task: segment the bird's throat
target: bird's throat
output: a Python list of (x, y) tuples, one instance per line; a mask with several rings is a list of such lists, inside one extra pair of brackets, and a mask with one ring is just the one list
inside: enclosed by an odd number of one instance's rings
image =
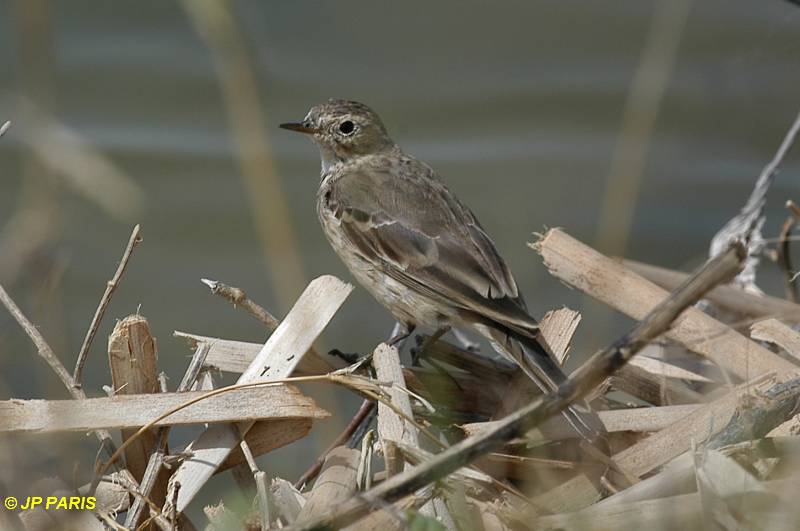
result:
[(323, 174), (327, 173), (330, 168), (334, 165), (342, 161), (342, 158), (337, 155), (334, 150), (320, 144), (318, 144), (321, 160), (321, 173)]

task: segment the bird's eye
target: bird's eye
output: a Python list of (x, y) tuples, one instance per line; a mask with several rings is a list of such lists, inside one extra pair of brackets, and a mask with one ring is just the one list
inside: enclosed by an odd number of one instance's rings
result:
[(342, 134), (347, 135), (351, 135), (355, 130), (355, 124), (349, 120), (344, 120), (339, 126), (339, 130)]

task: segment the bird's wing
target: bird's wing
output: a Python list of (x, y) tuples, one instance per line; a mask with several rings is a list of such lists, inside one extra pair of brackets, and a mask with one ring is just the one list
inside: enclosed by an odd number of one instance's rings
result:
[(339, 176), (332, 184), (326, 200), (327, 206), (339, 222), (343, 233), (365, 258), (396, 280), (410, 288), (447, 304), (470, 311), (528, 333), (535, 332), (536, 323), (527, 313), (513, 276), (492, 241), (469, 210), (436, 178), (428, 166), (409, 158), (391, 165), (379, 164)]

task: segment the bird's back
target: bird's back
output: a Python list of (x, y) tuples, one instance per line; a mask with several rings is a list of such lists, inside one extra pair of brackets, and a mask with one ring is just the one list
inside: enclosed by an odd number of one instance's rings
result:
[(387, 275), (406, 285), (440, 301), (465, 311), (472, 311), (523, 332), (535, 330), (536, 322), (528, 315), (512, 274), (493, 242), (472, 213), (441, 181), (430, 167), (397, 149), (385, 153), (370, 155), (331, 166), (324, 175), (318, 196), (318, 213), (333, 246), (346, 245), (357, 250), (366, 260), (375, 264)]

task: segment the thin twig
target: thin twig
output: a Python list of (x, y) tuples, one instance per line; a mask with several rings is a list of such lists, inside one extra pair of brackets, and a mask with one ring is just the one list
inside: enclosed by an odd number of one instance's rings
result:
[(362, 440), (371, 429), (372, 422), (377, 418), (377, 408), (372, 407), (366, 417), (362, 420), (360, 424), (352, 433), (343, 446), (350, 448), (357, 448)]
[(240, 447), (250, 471), (253, 476), (253, 480), (256, 486), (257, 496), (260, 512), (262, 530), (270, 529), (271, 520), (275, 512), (272, 508), (272, 503), (270, 498), (270, 494), (266, 473), (259, 469), (249, 445), (246, 440), (244, 434), (240, 432)]
[(780, 240), (777, 250), (777, 260), (784, 272), (785, 284), (785, 288), (787, 299), (796, 303), (798, 300), (798, 289), (797, 285), (793, 280), (794, 275), (790, 247), (790, 240), (792, 231), (797, 222), (797, 218), (792, 214), (785, 220), (780, 233)]
[(181, 486), (180, 482), (175, 482), (173, 489), (173, 496), (171, 505), (172, 509), (170, 516), (171, 529), (174, 531), (176, 530), (177, 512), (177, 499)]
[[(86, 399), (86, 395), (82, 389), (74, 386), (71, 376), (37, 328), (31, 323), (0, 284), (0, 300), (9, 311), (37, 348), (37, 352), (50, 366), (65, 386), (67, 390), (73, 398), (79, 400)], [(109, 431), (104, 429), (99, 429), (93, 431), (100, 442), (101, 448), (109, 457), (119, 456), (119, 453)], [(138, 483), (128, 470), (115, 465), (123, 479), (138, 487)], [(89, 490), (93, 493), (100, 479), (96, 479)], [(108, 466), (104, 466), (104, 473), (114, 461), (109, 461)], [(97, 478), (103, 475), (99, 473)]]
[(72, 378), (74, 386), (81, 387), (82, 372), (92, 343), (98, 329), (103, 316), (118, 285), (120, 280), (126, 269), (133, 250), (137, 244), (143, 241), (139, 235), (140, 229), (140, 225), (137, 224), (133, 229), (127, 245), (123, 253), (121, 260), (113, 277), (107, 284), (105, 289), (85, 337), (77, 358), (75, 367)]
[(377, 503), (390, 503), (406, 496), (469, 463), (478, 457), (503, 447), (505, 443), (560, 412), (586, 395), (622, 366), (647, 344), (664, 332), (683, 311), (702, 297), (712, 287), (731, 278), (737, 274), (745, 257), (744, 247), (737, 243), (729, 247), (728, 251), (708, 262), (681, 287), (649, 313), (641, 323), (611, 346), (597, 353), (554, 392), (546, 395), (500, 421), (495, 429), (468, 438), (442, 452), (424, 464), (390, 478), (371, 490), (360, 494), (339, 505), (317, 519), (292, 528), (303, 530), (344, 527), (364, 516)]
[(270, 331), (274, 331), (280, 323), (273, 315), (261, 306), (250, 299), (242, 289), (236, 287), (230, 286), (218, 281), (207, 279), (201, 279), (201, 282), (210, 288), (212, 293), (221, 297), (229, 301), (235, 308), (240, 307), (245, 310), (252, 316), (267, 326)]
[(206, 343), (199, 344), (182, 379), (177, 389), (177, 393), (190, 391), (197, 379), (204, 365), (206, 359), (210, 350), (210, 345)]
[(767, 436), (769, 432), (796, 416), (800, 402), (800, 378), (795, 378), (790, 380), (778, 383), (764, 392), (756, 394), (738, 405), (728, 424), (707, 443), (706, 448), (720, 449), (743, 440), (756, 440)]
[(792, 214), (798, 219), (800, 219), (800, 206), (798, 206), (795, 202), (791, 200), (787, 200), (786, 205), (785, 205), (787, 209), (789, 209)]
[(373, 447), (374, 431), (369, 429), (361, 441), (361, 459), (359, 463), (357, 474), (357, 490), (367, 490), (371, 488), (373, 476), (372, 471)]
[[(136, 501), (140, 499), (150, 507), (151, 514), (156, 515), (145, 520), (136, 530), (142, 529), (153, 520), (160, 520), (156, 517), (161, 513), (158, 513), (159, 508), (150, 498), (142, 493), (137, 482), (131, 481), (132, 477), (128, 472), (127, 476), (118, 474), (114, 476), (103, 476), (99, 479), (104, 482), (112, 482), (119, 486), (133, 496)], [(161, 523), (161, 528), (166, 523), (166, 519), (160, 517)], [(124, 529), (129, 529), (126, 525)]]
[(791, 234), (792, 230), (800, 221), (800, 207), (791, 199), (786, 202), (786, 208), (790, 211), (791, 217), (787, 218), (780, 236), (780, 241), (778, 249), (778, 255), (779, 259), (782, 263), (786, 277), (786, 286), (787, 298), (793, 302), (797, 302), (800, 297), (798, 293), (798, 286), (796, 282), (799, 273), (794, 271), (791, 259), (790, 246), (790, 242), (793, 241)]
[(365, 419), (369, 417), (375, 406), (375, 402), (371, 400), (364, 400), (359, 409), (342, 432), (321, 455), (309, 469), (305, 471), (293, 486), (300, 491), (318, 475), (324, 463), (326, 455), (335, 448), (343, 445), (348, 441), (350, 437), (359, 427)]
[(0, 284), (0, 300), (23, 329), (36, 347), (39, 355), (45, 360), (69, 391), (73, 398), (78, 399), (86, 398), (84, 393), (73, 390), (73, 382), (72, 378), (39, 331), (26, 317)]
[(766, 219), (763, 212), (767, 193), (771, 186), (786, 155), (794, 143), (800, 129), (800, 113), (798, 113), (777, 151), (771, 160), (762, 170), (757, 179), (753, 190), (746, 203), (739, 213), (731, 219), (716, 233), (712, 239), (710, 251), (711, 256), (724, 252), (731, 240), (744, 240), (748, 248), (748, 257), (744, 269), (733, 282), (747, 288), (753, 288), (758, 289), (755, 283), (756, 268), (759, 262), (759, 252), (764, 243), (761, 233), (761, 227)]
[[(740, 288), (727, 285), (722, 285), (709, 292), (705, 298), (721, 308), (739, 315), (748, 316), (756, 320), (772, 317), (794, 321), (800, 321), (800, 305), (791, 302), (784, 299), (767, 295), (757, 295), (747, 292)], [(684, 273), (630, 260), (623, 260), (622, 264), (635, 273), (666, 290), (672, 290), (682, 283), (688, 276)], [(742, 323), (734, 322), (729, 325), (735, 329), (739, 329)]]
[(259, 505), (261, 512), (261, 519), (262, 529), (270, 529), (270, 525), (275, 511), (272, 508), (271, 494), (268, 482), (268, 478), (265, 472), (257, 469), (253, 473), (254, 480), (256, 484), (257, 496)]
[[(587, 293), (608, 305), (638, 320), (644, 317), (660, 302), (668, 296), (669, 292), (658, 287), (614, 260), (609, 258), (558, 229), (552, 229), (534, 244), (530, 244), (541, 256), (550, 273), (566, 283)], [(748, 379), (754, 375), (771, 371), (779, 373), (796, 370), (797, 366), (760, 345), (718, 320), (695, 308), (690, 310), (665, 333), (666, 337), (713, 361), (741, 379)], [(702, 338), (715, 336), (713, 342)], [(797, 306), (787, 301), (782, 301), (787, 305)]]
[(784, 138), (778, 150), (772, 160), (764, 168), (761, 175), (759, 176), (759, 180), (767, 178), (764, 176), (774, 176), (777, 172), (782, 162), (789, 150), (793, 145), (800, 131), (800, 114), (799, 112)]

